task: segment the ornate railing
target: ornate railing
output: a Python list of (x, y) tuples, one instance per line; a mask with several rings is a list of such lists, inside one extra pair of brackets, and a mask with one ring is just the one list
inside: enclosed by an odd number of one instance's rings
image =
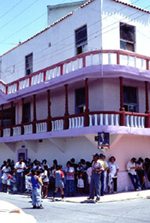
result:
[(1, 80), (0, 85), (0, 91), (4, 93), (5, 94), (12, 94), (23, 89), (45, 82), (49, 81), (60, 76), (80, 69), (84, 67), (88, 67), (94, 65), (102, 65), (100, 64), (107, 65), (116, 65), (130, 66), (142, 70), (149, 70), (150, 68), (150, 57), (148, 57), (134, 53), (121, 50), (96, 50), (98, 51), (93, 51), (81, 54), (51, 66), (44, 69), (38, 71), (30, 75), (26, 76), (8, 84), (4, 84)]
[[(85, 120), (85, 113), (84, 113), (77, 115), (68, 115), (68, 117), (57, 117), (49, 119), (34, 121), (29, 123), (12, 126), (5, 128), (0, 127), (1, 137), (6, 137), (24, 135), (45, 133), (50, 131), (51, 132), (61, 131), (66, 129), (66, 126), (68, 126), (67, 129), (75, 129), (84, 128), (85, 126), (90, 128), (96, 126), (113, 126), (115, 127), (122, 126), (139, 129), (139, 128), (143, 128), (150, 127), (146, 124), (150, 121), (150, 114), (141, 113), (137, 113), (121, 111), (117, 112), (113, 111), (95, 111), (93, 112), (89, 112), (88, 117), (89, 119), (87, 124)], [(65, 125), (67, 121), (68, 125)], [(122, 120), (122, 116), (124, 117)]]

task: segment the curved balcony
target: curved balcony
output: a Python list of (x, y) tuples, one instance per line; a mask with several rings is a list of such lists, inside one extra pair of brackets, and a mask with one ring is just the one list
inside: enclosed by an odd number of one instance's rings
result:
[[(83, 68), (87, 68), (96, 65), (119, 65), (136, 69), (140, 72), (140, 79), (143, 74), (145, 71), (145, 74), (146, 78), (150, 78), (150, 74), (149, 73), (147, 74), (148, 69), (149, 71), (150, 65), (150, 57), (148, 57), (134, 53), (120, 50), (96, 50), (98, 51), (93, 51), (81, 54), (56, 64), (38, 71), (32, 74), (19, 79), (13, 82), (6, 84), (1, 81), (0, 82), (0, 91), (4, 94), (9, 95), (17, 93), (17, 92), (25, 89), (29, 89), (30, 87), (37, 86), (43, 83), (47, 83), (59, 77), (81, 69)], [(128, 73), (127, 69), (125, 73)]]
[[(50, 119), (35, 121), (29, 123), (12, 126), (5, 128), (1, 128), (1, 134), (0, 141), (12, 141), (16, 141), (22, 138), (25, 139), (33, 139), (48, 138), (52, 136), (60, 137), (65, 135), (66, 136), (74, 136), (74, 129), (76, 135), (78, 135), (100, 131), (110, 132), (111, 133), (126, 134), (130, 133), (137, 134), (150, 134), (146, 123), (150, 121), (150, 114), (142, 114), (130, 112), (120, 111), (121, 112), (109, 111), (102, 112), (100, 111), (95, 111), (93, 112), (89, 112), (88, 117), (88, 123), (86, 123), (85, 113), (78, 115), (70, 115), (66, 118), (67, 117), (57, 117)], [(68, 125), (65, 125), (67, 121)]]

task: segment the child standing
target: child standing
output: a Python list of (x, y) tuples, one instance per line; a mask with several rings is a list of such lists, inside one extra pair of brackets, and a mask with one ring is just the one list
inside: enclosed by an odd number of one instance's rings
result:
[(83, 195), (84, 189), (84, 184), (83, 173), (79, 173), (79, 175), (77, 179), (77, 189), (79, 193), (79, 194)]

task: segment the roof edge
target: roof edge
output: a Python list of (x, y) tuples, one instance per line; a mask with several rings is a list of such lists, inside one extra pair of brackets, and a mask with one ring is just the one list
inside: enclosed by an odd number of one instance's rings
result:
[(147, 10), (137, 6), (136, 5), (125, 2), (124, 2), (120, 0), (113, 0), (114, 2), (122, 4), (133, 8), (146, 13), (150, 14), (150, 10)]

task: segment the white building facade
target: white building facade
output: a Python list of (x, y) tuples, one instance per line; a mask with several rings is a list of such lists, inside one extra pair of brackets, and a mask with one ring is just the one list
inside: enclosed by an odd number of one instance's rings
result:
[[(118, 181), (119, 191), (123, 191), (128, 185), (128, 178), (126, 168), (127, 161), (132, 157), (150, 157), (150, 152), (149, 148), (150, 140), (150, 114), (149, 116), (150, 92), (149, 86), (150, 76), (149, 36), (150, 30), (150, 12), (134, 6), (128, 3), (123, 3), (118, 0), (89, 0), (81, 5), (71, 12), (63, 17), (52, 23), (49, 27), (2, 55), (1, 58), (0, 106), (1, 104), (0, 115), (1, 120), (0, 139), (1, 162), (7, 158), (18, 159), (19, 154), (24, 154), (25, 158), (37, 159), (41, 160), (45, 158), (50, 162), (54, 159), (58, 159), (59, 163), (65, 164), (70, 158), (74, 157), (77, 161), (83, 158), (87, 160), (91, 160), (93, 154), (97, 152), (102, 152), (108, 157), (112, 155), (115, 156), (120, 168)], [(100, 132), (109, 133), (109, 149), (98, 150), (97, 142), (94, 137)]]

